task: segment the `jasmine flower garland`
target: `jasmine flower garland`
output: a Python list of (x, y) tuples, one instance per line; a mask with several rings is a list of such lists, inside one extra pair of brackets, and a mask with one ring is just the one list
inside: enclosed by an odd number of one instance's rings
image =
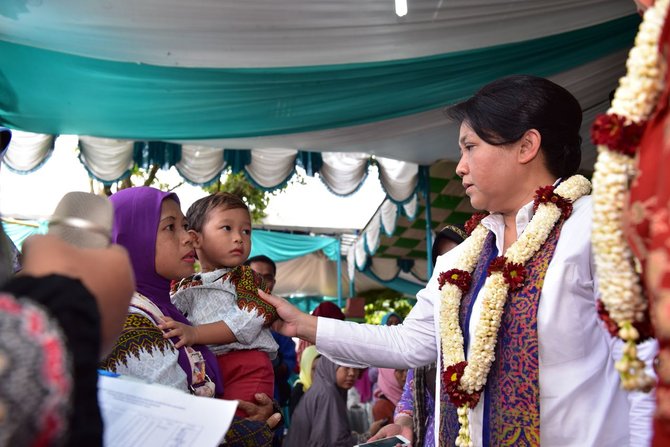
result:
[(482, 298), (482, 313), (476, 328), (469, 360), (465, 361), (464, 341), (459, 322), (459, 309), (463, 294), (470, 286), (469, 280), (465, 288), (464, 278), (469, 279), (478, 262), (489, 230), (479, 223), (464, 244), (463, 252), (452, 269), (438, 276), (442, 293), (440, 312), (440, 333), (443, 363), (445, 368), (443, 375), (446, 391), (452, 401), (458, 408), (458, 418), (461, 426), (456, 442), (456, 446), (471, 446), (472, 442), (469, 435), (468, 408), (475, 408), (494, 359), (498, 331), (509, 291), (520, 286), (525, 278), (524, 266), (540, 249), (561, 217), (567, 218), (572, 210), (572, 202), (589, 193), (591, 189), (591, 183), (583, 176), (575, 175), (564, 181), (555, 189), (551, 186), (539, 189), (535, 201), (536, 212), (523, 233), (508, 249), (504, 257), (495, 258), (480, 294)]
[(654, 382), (644, 371), (644, 364), (637, 356), (636, 343), (649, 334), (639, 334), (649, 324), (648, 303), (642, 289), (633, 254), (627, 244), (622, 225), (626, 197), (629, 183), (634, 173), (635, 157), (642, 134), (663, 88), (664, 70), (657, 47), (670, 0), (657, 0), (653, 6), (647, 10), (626, 64), (628, 72), (621, 80), (607, 114), (599, 116), (592, 127), (592, 139), (598, 146), (598, 157), (593, 178), (594, 192), (594, 212), (592, 241), (600, 290), (600, 313), (613, 335), (618, 336), (626, 342), (622, 359), (616, 363), (624, 388), (628, 390), (649, 390)]

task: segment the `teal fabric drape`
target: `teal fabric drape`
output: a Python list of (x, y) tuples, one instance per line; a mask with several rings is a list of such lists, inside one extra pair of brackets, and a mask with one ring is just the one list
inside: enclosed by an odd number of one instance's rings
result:
[(320, 250), (332, 261), (337, 261), (337, 257), (339, 252), (339, 243), (338, 239), (329, 237), (302, 235), (283, 233), (260, 230), (252, 230), (252, 248), (250, 256), (263, 255), (267, 256), (276, 262), (280, 262), (295, 258)]
[(134, 143), (133, 154), (133, 158), (136, 164), (145, 169), (149, 168), (153, 164), (157, 164), (161, 169), (168, 170), (179, 162), (181, 158), (181, 145), (172, 143), (152, 141), (138, 141)]
[(21, 249), (23, 242), (30, 236), (36, 234), (45, 234), (48, 229), (48, 223), (45, 221), (34, 221), (26, 222), (26, 225), (2, 221), (2, 223), (4, 230), (7, 235), (18, 249)]
[(638, 16), (629, 16), (596, 26), (528, 41), (415, 59), (353, 64), (256, 69), (223, 69), (164, 67), (87, 58), (0, 41), (0, 56), (7, 62), (0, 67), (0, 124), (14, 128), (49, 134), (75, 134), (143, 140), (186, 140), (254, 137), (314, 131), (374, 122), (436, 109), (464, 98), (485, 83), (505, 75), (521, 72), (544, 76), (556, 74), (631, 45), (639, 20)]
[(244, 171), (246, 165), (251, 162), (251, 151), (243, 149), (224, 149), (223, 154), (224, 159), (226, 163), (226, 167), (229, 167), (234, 174)]

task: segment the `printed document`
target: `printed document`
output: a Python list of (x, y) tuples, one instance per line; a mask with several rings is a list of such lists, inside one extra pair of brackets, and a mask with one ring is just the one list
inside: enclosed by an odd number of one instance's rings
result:
[(177, 447), (195, 445), (202, 447), (215, 447), (221, 443), (230, 425), (238, 402), (196, 396), (165, 386), (145, 383), (120, 377), (110, 377), (99, 374), (98, 395), (104, 426), (104, 447)]

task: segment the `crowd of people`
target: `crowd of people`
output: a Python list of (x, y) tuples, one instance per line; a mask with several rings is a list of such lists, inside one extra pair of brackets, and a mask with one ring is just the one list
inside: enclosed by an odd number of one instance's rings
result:
[[(652, 204), (641, 212), (630, 209), (629, 236), (643, 265), (642, 285), (647, 292), (661, 350), (655, 338), (642, 339), (636, 326), (616, 326), (601, 301), (602, 278), (595, 267), (590, 230), (594, 221), (590, 182), (580, 174), (582, 109), (572, 94), (552, 81), (534, 76), (516, 75), (490, 82), (467, 100), (446, 110), (448, 118), (460, 125), (458, 174), (473, 207), (481, 211), (463, 227), (450, 225), (437, 232), (432, 252), (435, 271), (407, 316), (389, 313), (378, 326), (348, 322), (339, 307), (326, 301), (309, 315), (273, 293), (277, 267), (267, 256), (250, 257), (252, 224), (249, 211), (242, 198), (220, 192), (196, 201), (184, 216), (177, 195), (149, 187), (127, 188), (110, 196), (115, 218), (108, 248), (80, 249), (47, 234), (26, 241), (17, 273), (16, 252), (1, 234), (0, 347), (0, 445), (102, 445), (103, 426), (96, 394), (97, 368), (205, 397), (238, 400), (238, 410), (225, 439), (226, 445), (348, 446), (399, 435), (416, 446), (459, 445), (635, 446), (666, 445), (670, 426), (668, 336), (667, 210), (661, 201), (670, 191), (659, 187), (658, 157), (666, 159), (667, 92), (660, 92), (660, 105), (637, 140), (644, 151), (631, 197)], [(655, 360), (658, 374), (658, 403), (653, 392), (624, 390), (621, 383), (645, 385), (630, 378), (631, 371), (651, 370)], [(1, 150), (10, 142), (11, 132), (0, 128)], [(658, 40), (667, 44), (670, 25), (666, 25)], [(608, 126), (608, 145), (618, 130)], [(362, 407), (364, 423), (357, 419)]]

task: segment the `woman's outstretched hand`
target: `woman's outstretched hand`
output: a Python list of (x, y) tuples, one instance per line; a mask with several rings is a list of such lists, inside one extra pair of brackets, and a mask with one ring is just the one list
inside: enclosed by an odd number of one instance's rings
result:
[(304, 313), (283, 298), (266, 293), (259, 289), (258, 292), (260, 297), (268, 303), (275, 307), (280, 318), (272, 324), (272, 328), (277, 332), (283, 335), (291, 337), (298, 337), (314, 344), (316, 340), (317, 317)]

